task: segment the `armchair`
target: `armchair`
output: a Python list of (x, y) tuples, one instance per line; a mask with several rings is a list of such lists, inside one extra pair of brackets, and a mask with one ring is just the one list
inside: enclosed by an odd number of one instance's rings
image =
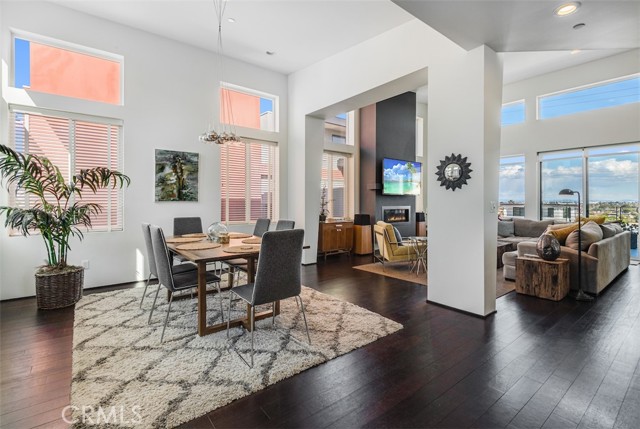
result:
[(382, 263), (384, 271), (384, 267), (385, 261), (392, 262), (404, 261), (405, 262), (412, 262), (416, 260), (416, 253), (412, 246), (406, 246), (398, 242), (393, 229), (393, 225), (379, 220), (374, 226), (374, 233), (376, 238), (376, 242), (378, 246), (378, 254), (373, 253), (375, 258)]

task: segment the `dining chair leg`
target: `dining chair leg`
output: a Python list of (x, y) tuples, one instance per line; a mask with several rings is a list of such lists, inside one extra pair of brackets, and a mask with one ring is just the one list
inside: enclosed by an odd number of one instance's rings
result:
[(169, 302), (167, 313), (166, 315), (164, 324), (161, 336), (161, 344), (163, 341), (163, 339), (165, 331), (168, 321), (171, 308), (171, 306), (173, 298), (173, 294), (172, 293)]
[(232, 299), (232, 293), (233, 292), (229, 291), (229, 303), (228, 308), (227, 327), (226, 333), (227, 335), (228, 340), (229, 338), (230, 322), (231, 314), (230, 316), (231, 311)]
[(140, 308), (142, 308), (143, 302), (146, 295), (147, 290), (149, 285), (152, 274), (150, 273), (146, 282), (145, 288), (144, 290), (140, 304)]
[(251, 308), (250, 320), (251, 332), (251, 366), (253, 369), (254, 363), (254, 342), (255, 320), (255, 306), (252, 305)]
[(159, 293), (159, 292), (161, 288), (161, 284), (158, 284), (158, 288), (155, 296), (154, 299), (150, 313), (148, 321), (148, 324), (151, 324), (151, 321), (153, 313)]
[(221, 294), (220, 282), (216, 282), (216, 286), (218, 294), (220, 307), (220, 313), (222, 321), (223, 322), (224, 322), (224, 318), (223, 305), (222, 300), (223, 302), (223, 298)]
[(299, 300), (300, 298), (300, 306), (302, 310), (303, 318), (305, 325), (305, 327), (309, 343), (310, 345), (311, 343), (311, 342), (308, 328), (304, 307), (301, 296), (296, 296), (296, 303), (298, 298)]
[(272, 325), (275, 326), (275, 302), (276, 301), (272, 302)]

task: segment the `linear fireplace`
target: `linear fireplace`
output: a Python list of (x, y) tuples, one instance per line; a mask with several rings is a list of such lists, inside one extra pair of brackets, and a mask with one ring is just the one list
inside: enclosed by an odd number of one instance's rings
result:
[(406, 223), (410, 222), (410, 216), (411, 206), (382, 206), (382, 218), (384, 222), (397, 224), (400, 223)]

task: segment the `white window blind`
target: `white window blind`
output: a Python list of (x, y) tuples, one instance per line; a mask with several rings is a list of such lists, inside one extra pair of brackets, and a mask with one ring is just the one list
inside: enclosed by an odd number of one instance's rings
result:
[(327, 188), (328, 205), (327, 207), (330, 217), (346, 217), (350, 214), (348, 180), (348, 159), (347, 155), (329, 152), (324, 152), (322, 160), (321, 181), (321, 188)]
[[(105, 118), (93, 118), (56, 112), (23, 110), (11, 107), (10, 138), (16, 151), (46, 157), (58, 167), (67, 181), (71, 181), (71, 174), (79, 173), (83, 169), (101, 166), (122, 172), (121, 149), (120, 151), (121, 127), (119, 121)], [(92, 231), (114, 231), (123, 229), (123, 193), (122, 189), (108, 187), (93, 194), (90, 190), (83, 193), (81, 201), (100, 204), (103, 211), (98, 215), (92, 217)], [(17, 194), (12, 193), (12, 204), (27, 207), (34, 203), (22, 191)]]
[(241, 143), (235, 142), (224, 145), (221, 149), (221, 221), (227, 223), (253, 223), (259, 218), (278, 219), (278, 148), (275, 143), (246, 139)]

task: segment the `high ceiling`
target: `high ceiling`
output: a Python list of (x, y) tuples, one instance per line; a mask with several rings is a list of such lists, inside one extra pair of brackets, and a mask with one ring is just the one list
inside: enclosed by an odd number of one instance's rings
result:
[[(223, 27), (223, 39), (225, 55), (272, 70), (289, 74), (409, 21), (416, 17), (468, 50), (485, 43), (503, 55), (505, 64), (504, 79), (508, 83), (611, 55), (640, 46), (640, 1), (583, 0), (581, 8), (571, 17), (559, 18), (551, 13), (562, 2), (543, 0), (528, 1), (522, 0), (474, 1), (452, 0), (442, 1), (386, 0), (230, 0), (227, 5)], [(211, 51), (216, 50), (217, 24), (212, 0), (48, 0), (67, 7)], [(571, 28), (579, 21), (587, 25), (578, 31)], [(582, 49), (580, 53), (572, 55), (571, 50)], [(233, 18), (235, 22), (229, 23), (226, 18)]]

